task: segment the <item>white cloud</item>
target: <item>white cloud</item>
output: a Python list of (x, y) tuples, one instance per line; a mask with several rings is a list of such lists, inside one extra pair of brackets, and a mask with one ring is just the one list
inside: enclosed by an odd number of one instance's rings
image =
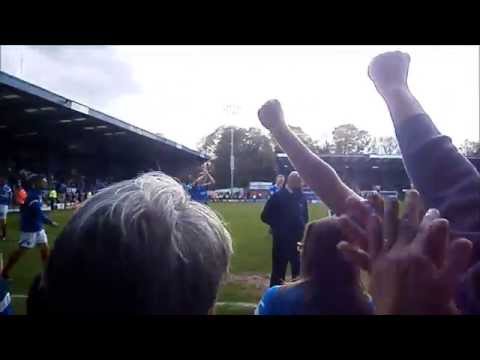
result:
[[(367, 76), (367, 67), (372, 57), (382, 52), (395, 49), (408, 51), (411, 56), (410, 87), (441, 130), (452, 137), (458, 144), (466, 138), (478, 140), (479, 129), (478, 48), (472, 46), (120, 46), (108, 52), (100, 49), (88, 49), (92, 52), (98, 51), (98, 56), (91, 56), (88, 66), (91, 70), (97, 61), (100, 73), (120, 62), (122, 71), (113, 73), (107, 80), (99, 75), (103, 95), (88, 104), (117, 117), (154, 132), (159, 132), (172, 139), (191, 147), (195, 146), (199, 139), (223, 124), (235, 123), (239, 126), (259, 126), (256, 115), (258, 107), (269, 98), (278, 98), (282, 103), (288, 122), (300, 126), (314, 138), (321, 139), (328, 137), (334, 127), (349, 122), (376, 135), (393, 135), (393, 128), (386, 108)], [(58, 71), (63, 72), (63, 76), (55, 82), (56, 91), (62, 93), (61, 82), (69, 80), (64, 69), (72, 68), (66, 59), (57, 58), (55, 68), (42, 77), (43, 86), (54, 80)], [(77, 90), (69, 88), (69, 92), (82, 94), (97, 79), (87, 76), (76, 80)], [(238, 116), (229, 116), (224, 110), (229, 103), (239, 106)], [(122, 89), (109, 95), (107, 90)], [(83, 64), (80, 57), (76, 63)], [(45, 62), (44, 67), (52, 66)]]

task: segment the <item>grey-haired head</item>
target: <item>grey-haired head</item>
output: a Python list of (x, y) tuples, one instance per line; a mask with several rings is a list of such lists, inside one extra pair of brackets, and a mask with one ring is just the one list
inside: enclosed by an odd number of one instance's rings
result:
[(142, 175), (134, 179), (115, 184), (103, 190), (88, 200), (79, 208), (58, 238), (48, 264), (43, 281), (48, 312), (71, 313), (126, 313), (149, 314), (206, 314), (214, 305), (217, 291), (223, 276), (227, 272), (232, 249), (231, 237), (220, 218), (209, 208), (191, 200), (178, 182), (163, 173), (156, 172)]

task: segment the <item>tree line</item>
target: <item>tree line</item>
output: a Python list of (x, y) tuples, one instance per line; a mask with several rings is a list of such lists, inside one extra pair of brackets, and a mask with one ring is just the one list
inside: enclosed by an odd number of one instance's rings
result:
[[(216, 180), (216, 188), (228, 188), (230, 184), (230, 159), (231, 131), (233, 127), (235, 163), (234, 187), (246, 187), (250, 181), (272, 181), (276, 174), (276, 153), (283, 152), (274, 139), (264, 133), (259, 129), (254, 127), (248, 128), (221, 126), (200, 141), (198, 149), (206, 153), (211, 159), (210, 169)], [(320, 142), (315, 140), (307, 134), (299, 126), (290, 126), (294, 133), (307, 145), (310, 150), (319, 155), (332, 154), (346, 155), (359, 154), (400, 155), (400, 150), (396, 139), (390, 136), (384, 137), (372, 137), (366, 130), (358, 129), (354, 124), (345, 124), (336, 127), (332, 132), (331, 141)], [(466, 140), (458, 149), (467, 156), (480, 156), (480, 142)]]

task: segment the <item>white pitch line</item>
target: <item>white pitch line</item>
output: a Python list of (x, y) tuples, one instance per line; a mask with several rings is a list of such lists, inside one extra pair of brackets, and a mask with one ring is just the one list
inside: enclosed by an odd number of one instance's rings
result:
[(27, 295), (17, 294), (13, 294), (12, 297), (15, 298), (25, 298), (29, 297)]
[[(258, 305), (256, 303), (238, 302), (216, 302), (216, 305), (219, 306), (223, 306), (227, 305), (232, 306), (245, 307), (254, 308)], [(19, 294), (14, 294), (13, 293), (12, 298), (25, 298), (29, 297), (27, 295)]]
[(245, 307), (254, 308), (258, 305), (255, 303), (237, 302), (216, 302), (216, 306), (223, 306), (228, 305), (232, 306)]

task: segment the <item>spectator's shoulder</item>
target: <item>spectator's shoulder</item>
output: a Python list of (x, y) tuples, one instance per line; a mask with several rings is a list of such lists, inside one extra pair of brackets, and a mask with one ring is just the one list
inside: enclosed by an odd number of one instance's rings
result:
[(256, 316), (257, 315), (271, 315), (275, 314), (274, 303), (279, 291), (282, 287), (282, 286), (278, 285), (280, 286), (274, 286), (270, 288), (268, 288), (262, 297), (255, 311)]

